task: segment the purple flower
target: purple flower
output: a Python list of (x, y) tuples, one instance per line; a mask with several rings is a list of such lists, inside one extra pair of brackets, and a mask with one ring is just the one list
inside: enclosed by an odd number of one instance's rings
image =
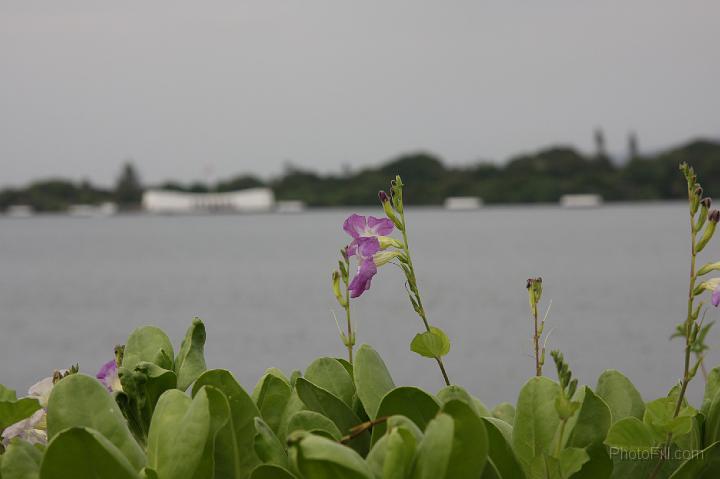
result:
[(386, 218), (378, 218), (371, 216), (364, 216), (353, 214), (344, 221), (343, 228), (354, 240), (362, 237), (385, 236), (391, 233), (394, 227), (392, 221)]
[(111, 392), (117, 392), (122, 391), (122, 387), (118, 373), (116, 360), (114, 359), (101, 366), (102, 367), (95, 377)]
[(720, 304), (720, 285), (719, 285), (713, 290), (712, 295), (712, 304), (717, 308)]
[(33, 444), (47, 444), (46, 414), (46, 408), (41, 408), (34, 413), (29, 417), (14, 424), (8, 427), (4, 431), (0, 431), (2, 438), (2, 444), (7, 447), (11, 439), (18, 437)]
[(370, 288), (372, 279), (377, 272), (377, 268), (372, 258), (361, 261), (357, 272), (349, 284), (350, 298), (357, 298)]

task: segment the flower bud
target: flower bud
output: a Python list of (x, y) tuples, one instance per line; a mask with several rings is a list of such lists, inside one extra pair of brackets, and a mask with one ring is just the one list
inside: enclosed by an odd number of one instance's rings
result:
[(390, 201), (383, 201), (382, 206), (383, 204), (383, 209), (387, 218), (390, 219), (398, 230), (403, 231), (404, 227), (403, 223), (402, 223), (393, 210), (393, 206)]
[(401, 242), (394, 238), (387, 236), (378, 236), (378, 241), (381, 249), (384, 250), (390, 247), (397, 248), (402, 248), (403, 246)]
[(707, 274), (713, 271), (717, 271), (720, 270), (720, 262), (716, 262), (714, 263), (709, 263), (705, 265), (698, 270), (697, 275), (700, 276)]
[(705, 229), (702, 237), (696, 246), (695, 251), (697, 253), (701, 252), (710, 240), (714, 234), (718, 221), (720, 221), (720, 211), (716, 210), (712, 210), (708, 215), (708, 223)]
[(333, 292), (338, 302), (342, 307), (346, 307), (347, 304), (344, 298), (340, 289), (340, 273), (337, 271), (333, 271), (332, 276), (332, 286)]
[(116, 365), (118, 368), (122, 366), (122, 364), (124, 357), (124, 352), (125, 346), (123, 345), (116, 345), (114, 349)]
[(699, 215), (696, 223), (694, 229), (696, 233), (700, 231), (704, 225), (707, 219), (708, 213), (711, 203), (710, 198), (704, 198), (700, 203), (701, 206)]
[(377, 253), (373, 256), (373, 261), (377, 267), (383, 266), (392, 260), (396, 258), (403, 259), (404, 253), (397, 251), (392, 250), (390, 251), (384, 251)]
[(700, 202), (701, 197), (702, 199), (703, 189), (699, 184), (695, 184), (695, 188), (692, 196), (690, 205), (692, 215), (696, 215)]
[(386, 192), (382, 190), (381, 189), (378, 193), (378, 197), (381, 202), (383, 204), (389, 201), (389, 198)]

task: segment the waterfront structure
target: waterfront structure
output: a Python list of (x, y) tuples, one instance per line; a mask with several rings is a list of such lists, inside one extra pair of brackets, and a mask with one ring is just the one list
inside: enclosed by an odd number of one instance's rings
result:
[(174, 213), (178, 214), (187, 213), (230, 212), (263, 212), (272, 210), (275, 205), (274, 193), (268, 188), (251, 188), (239, 191), (215, 193), (197, 193), (163, 190), (148, 190), (144, 192), (142, 200), (143, 209), (148, 212), (155, 213)]

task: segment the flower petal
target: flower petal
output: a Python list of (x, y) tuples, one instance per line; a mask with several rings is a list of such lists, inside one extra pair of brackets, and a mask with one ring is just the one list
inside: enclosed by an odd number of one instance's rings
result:
[[(53, 377), (47, 377), (32, 385), (29, 389), (27, 394), (31, 397), (36, 398), (42, 407), (47, 407), (48, 402), (51, 391), (54, 385)], [(67, 371), (66, 370), (59, 371), (63, 374)]]
[(122, 391), (122, 387), (120, 381), (117, 368), (116, 360), (113, 359), (102, 366), (102, 367), (95, 377), (111, 392)]
[(719, 286), (713, 290), (712, 295), (712, 304), (716, 307), (720, 305), (720, 286)]
[(353, 298), (359, 297), (364, 292), (370, 288), (372, 278), (377, 272), (377, 268), (372, 259), (362, 261), (357, 273), (349, 285), (350, 295)]
[(365, 260), (372, 257), (372, 256), (380, 251), (380, 245), (379, 241), (377, 237), (362, 237), (355, 240), (357, 243), (357, 253), (361, 260)]
[(356, 214), (352, 214), (344, 221), (343, 226), (343, 230), (349, 234), (352, 237), (356, 239), (363, 235), (363, 234), (367, 228), (367, 221), (366, 217)]
[(33, 444), (47, 444), (47, 436), (45, 420), (46, 416), (46, 410), (41, 408), (28, 418), (22, 420), (8, 427), (4, 431), (0, 431), (3, 441), (3, 445), (7, 446), (10, 440), (15, 437), (21, 438)]
[(377, 218), (370, 215), (367, 219), (367, 223), (368, 229), (373, 235), (380, 236), (386, 236), (390, 234), (394, 229), (394, 225), (390, 219), (386, 218)]

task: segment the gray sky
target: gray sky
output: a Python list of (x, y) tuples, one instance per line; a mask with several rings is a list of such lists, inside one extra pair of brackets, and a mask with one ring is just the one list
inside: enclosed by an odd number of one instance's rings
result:
[(701, 135), (717, 137), (720, 132), (720, 27), (720, 1), (505, 1), (283, 0), (231, 1), (127, 0), (123, 2), (2, 0), (0, 11), (0, 184), (19, 184), (35, 178), (55, 175), (111, 183), (124, 159), (132, 156), (146, 181), (217, 178), (248, 171), (266, 176), (280, 172), (285, 161), (326, 171), (377, 163), (403, 152), (429, 149), (455, 165), (484, 158), (502, 161), (511, 155), (561, 141), (591, 150), (593, 128), (604, 126), (610, 151), (624, 151), (627, 131), (637, 130), (642, 150), (655, 149)]

